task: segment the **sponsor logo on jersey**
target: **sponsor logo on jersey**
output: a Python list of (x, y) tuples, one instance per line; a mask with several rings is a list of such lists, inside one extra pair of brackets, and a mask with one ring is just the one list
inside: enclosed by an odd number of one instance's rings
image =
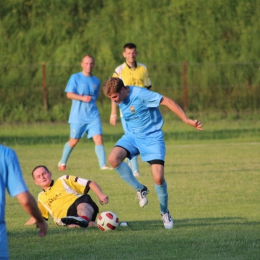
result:
[(136, 114), (134, 113), (136, 112), (134, 106), (130, 106), (130, 110), (132, 114)]

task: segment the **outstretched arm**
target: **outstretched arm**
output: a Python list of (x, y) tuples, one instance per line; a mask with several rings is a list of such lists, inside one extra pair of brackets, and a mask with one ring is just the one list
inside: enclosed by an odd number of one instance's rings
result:
[(116, 126), (117, 120), (117, 106), (112, 100), (111, 103), (111, 109), (110, 120), (110, 124), (114, 126)]
[(96, 194), (99, 199), (100, 204), (107, 204), (109, 199), (107, 195), (104, 194), (98, 184), (92, 181), (91, 182), (89, 186), (92, 191)]
[(181, 109), (177, 103), (176, 103), (171, 99), (164, 96), (162, 99), (160, 104), (163, 105), (167, 106), (168, 108), (178, 116), (186, 123), (194, 127), (199, 130), (203, 130), (202, 127), (203, 126), (202, 123), (197, 120), (193, 120), (188, 118), (187, 117), (183, 110)]
[(38, 236), (42, 237), (46, 235), (47, 233), (48, 226), (44, 219), (43, 218), (37, 206), (37, 204), (33, 196), (27, 191), (22, 193), (21, 193), (16, 196), (19, 202), (26, 212), (31, 216), (30, 220), (25, 223), (33, 222), (35, 222), (30, 224), (34, 224), (36, 223), (37, 228), (39, 228)]

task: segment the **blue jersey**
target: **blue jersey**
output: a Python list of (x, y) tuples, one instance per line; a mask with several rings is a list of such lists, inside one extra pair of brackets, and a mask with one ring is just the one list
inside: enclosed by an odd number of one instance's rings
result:
[(13, 197), (23, 192), (27, 191), (27, 187), (24, 181), (17, 156), (15, 152), (11, 149), (0, 144), (0, 258), (8, 256), (7, 244), (7, 240), (6, 227), (4, 219), (5, 215), (5, 190), (7, 189), (8, 193)]
[(130, 92), (127, 98), (122, 102), (118, 105), (121, 111), (126, 122), (126, 130), (131, 133), (140, 137), (149, 135), (149, 134), (162, 129), (164, 121), (159, 109), (160, 102), (163, 96), (158, 93), (150, 91), (144, 88), (134, 86), (129, 86)]
[(91, 122), (99, 116), (99, 112), (96, 104), (96, 100), (98, 99), (100, 88), (100, 81), (97, 77), (93, 76), (86, 76), (81, 72), (71, 75), (66, 87), (65, 92), (71, 92), (80, 95), (88, 95), (92, 97), (91, 102), (84, 102), (77, 100), (72, 100), (72, 104), (69, 118), (68, 123), (87, 123)]

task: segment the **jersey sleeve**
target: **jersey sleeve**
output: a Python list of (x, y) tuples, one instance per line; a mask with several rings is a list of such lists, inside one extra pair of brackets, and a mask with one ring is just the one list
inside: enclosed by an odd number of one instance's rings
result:
[(156, 92), (150, 91), (151, 90), (142, 89), (139, 94), (141, 99), (142, 99), (143, 103), (146, 107), (159, 107), (161, 100), (163, 97), (162, 95)]
[(89, 180), (74, 176), (70, 175), (65, 175), (61, 177), (64, 182), (65, 180), (65, 182), (68, 186), (79, 194), (84, 194), (86, 187), (90, 181)]
[(74, 75), (71, 75), (66, 86), (65, 91), (66, 92), (72, 92), (77, 94), (77, 88), (76, 88), (77, 86), (75, 76), (76, 78), (76, 74), (72, 74)]
[(149, 76), (147, 68), (145, 68), (144, 71), (144, 87), (149, 88), (151, 88), (152, 84), (151, 80)]
[(13, 197), (28, 190), (28, 189), (23, 178), (23, 177), (18, 158), (16, 154), (13, 150), (9, 149), (8, 149), (5, 157), (7, 170), (8, 174), (7, 175), (7, 190), (9, 194)]

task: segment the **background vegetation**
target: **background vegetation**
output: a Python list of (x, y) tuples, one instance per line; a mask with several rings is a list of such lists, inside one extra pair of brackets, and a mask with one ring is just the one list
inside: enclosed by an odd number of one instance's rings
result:
[[(96, 58), (95, 74), (104, 82), (112, 73), (115, 67), (123, 62), (122, 55), (122, 46), (127, 42), (136, 42), (139, 53), (138, 61), (145, 63), (148, 67), (155, 91), (158, 91), (171, 97), (183, 107), (183, 61), (187, 61), (188, 111), (218, 111), (224, 115), (235, 112), (238, 117), (242, 113), (258, 113), (260, 106), (260, 74), (259, 69), (260, 46), (260, 0), (200, 0), (196, 1), (184, 0), (179, 1), (167, 0), (133, 0), (129, 1), (119, 0), (94, 0), (90, 1), (58, 0), (5, 0), (1, 2), (0, 17), (0, 122), (66, 121), (71, 102), (65, 98), (64, 89), (70, 74), (81, 70), (79, 63), (83, 54), (90, 53)], [(42, 62), (46, 62), (48, 98), (48, 112), (43, 109), (42, 80)], [(102, 94), (99, 103), (102, 115), (107, 117), (109, 102)]]

